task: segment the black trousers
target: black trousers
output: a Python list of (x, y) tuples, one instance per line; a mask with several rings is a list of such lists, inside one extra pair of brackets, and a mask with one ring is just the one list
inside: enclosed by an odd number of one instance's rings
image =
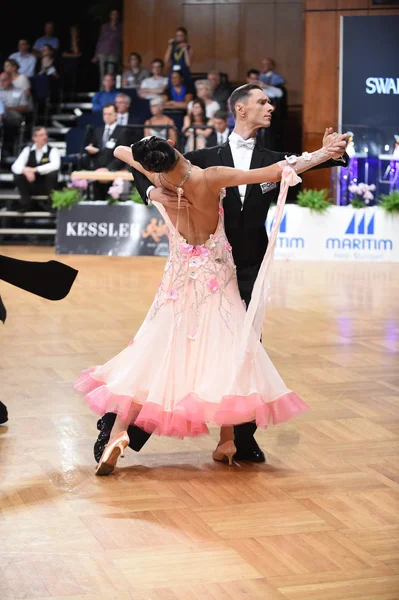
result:
[[(238, 285), (241, 297), (245, 301), (247, 308), (251, 298), (254, 284), (260, 267), (260, 265), (256, 265), (248, 268), (237, 268)], [(234, 427), (235, 440), (235, 444), (238, 450), (250, 450), (254, 442), (254, 437), (257, 427), (255, 421), (238, 425)], [(128, 428), (128, 433), (130, 440), (129, 446), (138, 453), (152, 435), (144, 431), (138, 427), (133, 425)], [(112, 427), (116, 417), (113, 413), (107, 413), (103, 418), (108, 427)]]
[(14, 182), (21, 196), (20, 203), (24, 207), (28, 206), (32, 203), (31, 196), (34, 195), (45, 195), (50, 196), (51, 191), (57, 188), (58, 172), (57, 170), (46, 175), (37, 175), (34, 182), (30, 183), (24, 175), (14, 175)]

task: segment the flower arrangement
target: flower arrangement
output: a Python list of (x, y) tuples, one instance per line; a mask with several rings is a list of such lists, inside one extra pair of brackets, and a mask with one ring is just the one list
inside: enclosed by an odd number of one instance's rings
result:
[(83, 192), (87, 190), (88, 185), (88, 181), (83, 179), (73, 179), (61, 190), (52, 190), (51, 196), (52, 208), (56, 209), (67, 208), (79, 202), (83, 199)]
[(298, 193), (297, 198), (297, 203), (299, 206), (308, 208), (313, 211), (320, 213), (324, 213), (329, 209), (331, 205), (329, 199), (329, 194), (328, 190), (324, 189), (319, 190), (311, 189), (304, 189)]
[(377, 187), (373, 184), (369, 185), (365, 183), (352, 183), (348, 188), (350, 193), (354, 195), (351, 202), (353, 208), (363, 208), (370, 205), (370, 202), (374, 200), (374, 196), (372, 192), (374, 192)]
[(111, 204), (117, 204), (124, 190), (124, 181), (122, 178), (118, 178), (113, 181), (113, 182), (111, 186), (109, 187), (108, 192), (108, 203)]

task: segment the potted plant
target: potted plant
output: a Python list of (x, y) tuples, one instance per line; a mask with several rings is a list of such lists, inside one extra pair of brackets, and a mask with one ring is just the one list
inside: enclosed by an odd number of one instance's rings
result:
[(297, 198), (297, 205), (303, 207), (308, 208), (312, 211), (323, 214), (329, 209), (331, 205), (329, 197), (329, 192), (325, 189), (318, 190), (314, 189), (304, 189), (298, 193)]
[(83, 192), (87, 189), (88, 185), (88, 181), (83, 179), (72, 179), (72, 181), (65, 187), (60, 190), (52, 190), (51, 195), (52, 208), (57, 209), (68, 208), (77, 203), (83, 200)]
[(373, 184), (369, 185), (365, 183), (353, 183), (348, 187), (349, 191), (353, 196), (350, 201), (353, 208), (364, 208), (371, 205), (375, 204), (374, 197), (373, 193), (377, 187)]
[(386, 195), (381, 195), (379, 198), (379, 206), (384, 209), (387, 213), (394, 214), (399, 213), (399, 190), (394, 190)]

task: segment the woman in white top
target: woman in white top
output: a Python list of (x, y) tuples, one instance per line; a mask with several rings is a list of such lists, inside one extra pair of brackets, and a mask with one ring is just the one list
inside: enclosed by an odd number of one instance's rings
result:
[[(208, 119), (212, 119), (215, 113), (220, 110), (220, 106), (218, 102), (212, 100), (212, 89), (211, 85), (209, 81), (205, 79), (201, 80), (197, 80), (195, 83), (197, 98), (203, 100), (205, 104), (206, 116)], [(188, 105), (187, 109), (189, 114), (190, 114), (193, 104), (192, 100)]]
[(13, 86), (16, 88), (23, 89), (28, 97), (31, 91), (31, 85), (29, 79), (24, 75), (19, 72), (19, 65), (17, 61), (13, 59), (7, 59), (4, 63), (4, 71), (8, 73), (11, 77)]

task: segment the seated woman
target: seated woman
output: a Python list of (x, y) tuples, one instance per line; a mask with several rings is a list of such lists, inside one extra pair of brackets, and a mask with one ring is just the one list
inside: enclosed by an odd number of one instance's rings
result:
[[(98, 476), (110, 474), (129, 443), (127, 428), (132, 422), (146, 431), (183, 438), (209, 433), (207, 423), (220, 426), (220, 441), (213, 455), (213, 459), (231, 463), (236, 450), (233, 425), (252, 421), (265, 428), (270, 424), (283, 422), (307, 409), (307, 405), (283, 382), (260, 341), (274, 249), (289, 187), (301, 181), (296, 174), (343, 153), (337, 144), (343, 136), (335, 133), (328, 145), (313, 153), (281, 161), (270, 166), (247, 171), (221, 166), (203, 169), (194, 166), (168, 142), (156, 137), (145, 138), (130, 147), (116, 147), (114, 155), (142, 173), (157, 187), (161, 186), (178, 197), (178, 208), (166, 208), (155, 202), (170, 231), (170, 255), (154, 301), (147, 316), (135, 337), (120, 353), (102, 366), (93, 367), (83, 372), (73, 387), (85, 396), (90, 407), (101, 415), (108, 411), (117, 414), (109, 443), (105, 448), (96, 472)], [(225, 233), (223, 215), (223, 187), (249, 185), (282, 180), (270, 241), (259, 272), (247, 312), (240, 297), (232, 250)], [(190, 205), (180, 210), (183, 193)]]
[(164, 104), (162, 98), (155, 98), (150, 101), (150, 109), (152, 116), (151, 118), (145, 121), (144, 136), (156, 136), (165, 140), (170, 139), (176, 144), (177, 138), (177, 134), (175, 129), (170, 129), (176, 125), (171, 118), (163, 114)]
[[(209, 119), (213, 118), (214, 114), (221, 108), (218, 102), (214, 101), (212, 98), (212, 88), (210, 82), (205, 79), (203, 80), (198, 80), (195, 82), (196, 94), (196, 98), (201, 100), (205, 103), (206, 113), (206, 117)], [(189, 113), (192, 109), (193, 103), (190, 102), (187, 108)]]
[(184, 83), (184, 79), (181, 71), (176, 70), (171, 73), (170, 79), (170, 83), (163, 96), (165, 104), (165, 108), (186, 110), (189, 102), (193, 100), (193, 94), (189, 91), (189, 87)]
[(149, 77), (149, 71), (141, 66), (142, 60), (141, 55), (137, 52), (132, 52), (129, 56), (128, 60), (129, 68), (123, 72), (122, 77), (122, 88), (131, 88), (138, 89), (144, 80)]
[(208, 136), (210, 136), (213, 130), (212, 127), (207, 127), (211, 124), (206, 115), (206, 111), (204, 101), (200, 99), (197, 99), (192, 102), (191, 112), (185, 116), (183, 124), (182, 133), (187, 139), (185, 146), (184, 152), (187, 152), (204, 148), (206, 147), (206, 141)]

